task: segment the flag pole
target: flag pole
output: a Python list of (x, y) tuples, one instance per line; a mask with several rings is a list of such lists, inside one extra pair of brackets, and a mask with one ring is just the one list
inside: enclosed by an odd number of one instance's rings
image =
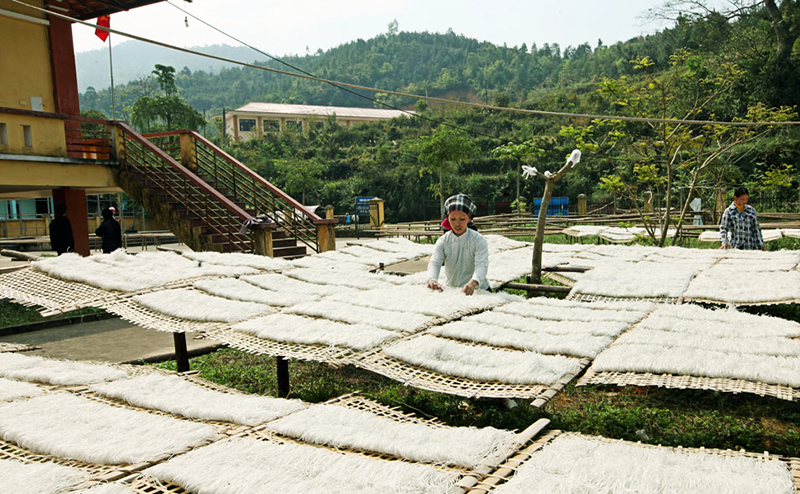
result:
[(111, 87), (110, 85), (111, 97), (111, 106), (112, 120), (116, 120), (115, 107), (115, 93), (113, 73), (113, 68), (112, 45), (112, 39), (110, 31), (108, 34), (109, 57), (110, 79)]

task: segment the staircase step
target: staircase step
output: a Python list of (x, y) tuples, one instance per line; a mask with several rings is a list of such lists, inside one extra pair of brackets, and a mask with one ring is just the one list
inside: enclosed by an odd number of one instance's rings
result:
[(273, 237), (273, 248), (293, 247), (297, 246), (297, 241), (294, 239), (285, 239), (275, 240)]
[(302, 246), (298, 247), (285, 247), (277, 248), (273, 247), (273, 257), (301, 257), (307, 255), (306, 247)]

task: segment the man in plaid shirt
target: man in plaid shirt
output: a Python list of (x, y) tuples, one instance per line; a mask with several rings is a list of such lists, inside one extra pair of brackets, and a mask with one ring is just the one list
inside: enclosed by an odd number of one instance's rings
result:
[[(763, 239), (755, 208), (747, 204), (749, 197), (748, 189), (739, 186), (734, 193), (734, 202), (724, 211), (720, 226), (720, 231), (722, 244), (721, 249), (733, 248), (746, 250), (765, 249), (765, 245)], [(730, 239), (727, 237), (730, 231)]]

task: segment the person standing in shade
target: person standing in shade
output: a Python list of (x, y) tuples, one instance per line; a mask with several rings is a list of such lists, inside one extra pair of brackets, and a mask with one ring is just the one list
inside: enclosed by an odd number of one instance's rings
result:
[(471, 223), (476, 211), (476, 206), (469, 197), (463, 194), (458, 194), (447, 199), (444, 205), (447, 217), (444, 226), (448, 231), (437, 240), (433, 254), (428, 265), (428, 278), (427, 287), (433, 290), (442, 290), (442, 286), (438, 281), (441, 268), (444, 264), (448, 286), (461, 287), (463, 294), (472, 295), (477, 288), (490, 289), (486, 278), (488, 269), (488, 245), (484, 237), (477, 232)]
[(733, 248), (747, 250), (766, 250), (755, 208), (747, 204), (749, 199), (749, 192), (745, 187), (740, 187), (735, 190), (733, 203), (724, 211), (720, 226), (720, 231), (722, 244), (721, 249)]
[(104, 209), (102, 212), (103, 221), (100, 226), (96, 229), (95, 234), (102, 238), (102, 247), (103, 253), (110, 253), (122, 247), (121, 229), (119, 224), (114, 218), (113, 212), (109, 209)]
[(73, 233), (70, 221), (65, 215), (67, 210), (66, 204), (60, 203), (54, 206), (55, 218), (49, 224), (51, 247), (59, 255), (69, 252), (74, 252), (75, 247)]

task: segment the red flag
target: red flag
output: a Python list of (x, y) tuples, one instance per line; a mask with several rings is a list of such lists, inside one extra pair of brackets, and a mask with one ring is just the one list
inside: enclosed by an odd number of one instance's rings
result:
[[(97, 18), (97, 25), (106, 28), (110, 28), (110, 15), (105, 15)], [(108, 37), (110, 33), (106, 31), (100, 29), (96, 29), (95, 32), (96, 36), (105, 42)]]

